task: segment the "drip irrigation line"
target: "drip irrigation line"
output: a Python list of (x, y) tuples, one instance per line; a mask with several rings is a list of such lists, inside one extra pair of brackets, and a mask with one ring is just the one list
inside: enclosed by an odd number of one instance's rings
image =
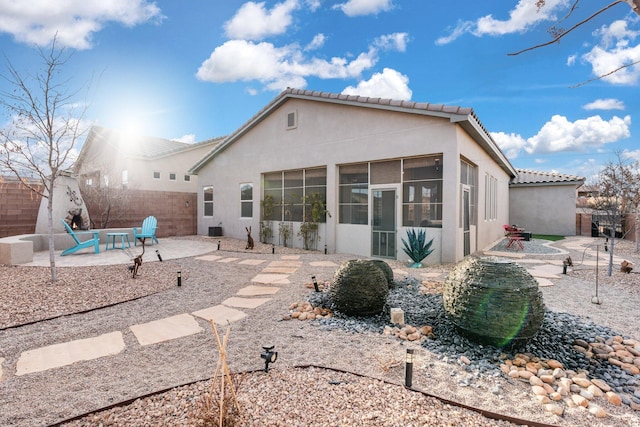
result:
[[(386, 384), (402, 387), (406, 389), (440, 401), (445, 404), (457, 407), (475, 412), (487, 418), (497, 420), (510, 422), (518, 425), (534, 427), (561, 427), (555, 424), (550, 424), (528, 420), (497, 413), (468, 405), (430, 393), (424, 390), (414, 387), (408, 387), (391, 381), (373, 377), (343, 369), (335, 368), (312, 364), (294, 365), (284, 369), (304, 369), (315, 368), (342, 373), (373, 380), (380, 381)], [(162, 394), (177, 388), (193, 385), (199, 382), (212, 380), (214, 376), (211, 376), (169, 387), (137, 396), (62, 420), (53, 424), (48, 425), (48, 427), (59, 427), (66, 423), (76, 421), (95, 413), (104, 411), (128, 405), (139, 399), (142, 399)], [(264, 369), (252, 369), (232, 373), (235, 374), (251, 374), (260, 372), (264, 372)]]

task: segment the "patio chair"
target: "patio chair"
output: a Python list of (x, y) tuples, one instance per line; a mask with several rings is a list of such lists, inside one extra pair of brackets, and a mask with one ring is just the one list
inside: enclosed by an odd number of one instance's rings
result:
[[(71, 228), (67, 222), (61, 219), (61, 221), (65, 227), (68, 234), (72, 237), (76, 244), (76, 245), (63, 251), (60, 256), (64, 256), (70, 254), (82, 249), (88, 248), (93, 246), (95, 250), (95, 254), (99, 253), (99, 231), (88, 231), (76, 232)], [(90, 234), (93, 236), (90, 240), (80, 241), (79, 236), (85, 234)]]
[(142, 243), (142, 239), (150, 238), (151, 244), (154, 242), (159, 243), (155, 235), (157, 227), (157, 219), (153, 216), (148, 216), (143, 222), (141, 228), (137, 227), (133, 228), (134, 247), (136, 246), (139, 239)]
[(520, 250), (524, 250), (524, 246), (522, 242), (525, 239), (522, 235), (523, 230), (518, 228), (514, 226), (507, 225), (503, 225), (504, 233), (505, 231), (505, 236), (508, 240), (507, 248), (509, 249), (514, 248), (514, 244), (517, 251), (518, 247)]

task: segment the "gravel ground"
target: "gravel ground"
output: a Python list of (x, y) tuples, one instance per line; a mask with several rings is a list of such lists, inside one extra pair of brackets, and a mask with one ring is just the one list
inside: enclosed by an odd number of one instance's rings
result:
[[(69, 425), (202, 425), (198, 412), (219, 358), (209, 324), (199, 321), (206, 332), (149, 346), (140, 346), (128, 327), (134, 325), (215, 305), (234, 295), (265, 267), (211, 262), (187, 258), (147, 266), (133, 283), (122, 266), (59, 269), (60, 282), (49, 284), (47, 268), (0, 267), (1, 292), (0, 299), (0, 390), (0, 425), (17, 426), (50, 425), (68, 418), (160, 390), (170, 390), (105, 411), (96, 412)], [(262, 344), (273, 343), (280, 356), (269, 373), (249, 373), (237, 389), (243, 421), (239, 425), (509, 425), (459, 408), (434, 401), (404, 387), (403, 358), (407, 348), (415, 348), (414, 388), (489, 411), (539, 422), (570, 426), (640, 426), (640, 414), (626, 405), (618, 407), (602, 403), (609, 416), (598, 420), (586, 411), (568, 407), (561, 418), (544, 411), (533, 397), (528, 386), (509, 380), (497, 370), (469, 370), (453, 353), (448, 357), (427, 348), (372, 331), (353, 332), (347, 328), (326, 329), (320, 322), (284, 321), (291, 303), (307, 300), (310, 275), (316, 275), (320, 283), (331, 278), (336, 267), (312, 267), (310, 261), (331, 261), (337, 264), (353, 256), (312, 253), (294, 249), (278, 248), (278, 255), (271, 255), (271, 246), (258, 244), (253, 252), (244, 251), (244, 242), (228, 240), (223, 247), (236, 249), (215, 254), (230, 257), (273, 260), (284, 254), (299, 254), (303, 264), (269, 303), (252, 310), (247, 318), (231, 324), (227, 360), (232, 372), (252, 371), (265, 366), (259, 356)], [(626, 275), (615, 270), (610, 278), (602, 270), (598, 276), (602, 305), (592, 305), (594, 270), (578, 263), (583, 253), (570, 253), (577, 265), (552, 286), (542, 288), (548, 310), (567, 313), (629, 337), (640, 338), (638, 315), (640, 276), (634, 273)], [(17, 377), (13, 367), (21, 353), (32, 348), (122, 330), (127, 348), (117, 355)], [(402, 263), (392, 262), (398, 280), (410, 275), (424, 281), (426, 273), (434, 294), (451, 266), (439, 266), (409, 270)], [(623, 242), (616, 247), (616, 255), (638, 262), (631, 243)], [(542, 250), (526, 257), (530, 259), (561, 261), (567, 254), (551, 254)], [(332, 370), (294, 368), (300, 365), (318, 365), (360, 374), (338, 373)], [(175, 269), (183, 271), (183, 287), (175, 288)], [(525, 252), (536, 251), (539, 245), (525, 244)]]

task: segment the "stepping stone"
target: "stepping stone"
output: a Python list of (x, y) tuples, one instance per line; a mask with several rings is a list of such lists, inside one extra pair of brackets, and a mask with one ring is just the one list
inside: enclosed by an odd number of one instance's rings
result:
[(237, 295), (244, 296), (272, 295), (278, 292), (282, 288), (276, 287), (259, 286), (251, 285), (246, 287), (239, 290)]
[(336, 267), (339, 265), (331, 261), (314, 261), (309, 263), (311, 264), (309, 265), (316, 267)]
[(271, 298), (249, 298), (231, 297), (222, 302), (222, 304), (230, 307), (245, 308), (256, 308), (261, 305), (271, 300)]
[[(546, 262), (542, 260), (528, 259), (522, 259), (517, 262), (520, 264), (541, 264)], [(562, 261), (560, 261), (560, 264), (562, 264)]]
[(557, 266), (548, 265), (537, 266), (526, 270), (534, 277), (551, 278), (560, 278), (559, 274), (563, 273), (561, 268), (560, 270)]
[(248, 315), (241, 311), (222, 305), (219, 305), (197, 311), (191, 314), (209, 321), (213, 321), (217, 324), (221, 325), (225, 325), (229, 322), (234, 322), (242, 319)]
[(261, 273), (266, 273), (285, 274), (292, 274), (296, 272), (297, 268), (293, 267), (267, 267), (261, 271), (263, 272)]
[(239, 264), (248, 265), (259, 265), (265, 262), (266, 262), (266, 260), (252, 259), (248, 259), (246, 260), (240, 261)]
[(282, 258), (280, 259), (287, 260), (298, 260), (300, 259), (300, 255), (284, 255), (280, 257)]
[(217, 261), (217, 262), (224, 263), (228, 263), (236, 261), (240, 259), (241, 258), (225, 258)]
[(221, 256), (211, 255), (203, 255), (205, 256), (196, 257), (195, 259), (199, 260), (208, 261), (215, 261), (220, 259), (224, 257)]
[(300, 261), (271, 261), (268, 266), (271, 267), (281, 267), (298, 268), (302, 266), (304, 264)]
[(538, 286), (541, 287), (545, 287), (554, 286), (554, 283), (549, 280), (550, 279), (539, 277), (537, 277), (535, 278), (538, 283)]
[(273, 284), (286, 284), (290, 283), (288, 280), (289, 275), (285, 274), (257, 274), (251, 281), (256, 283)]
[(94, 337), (56, 344), (28, 351), (22, 353), (16, 364), (16, 376), (43, 371), (54, 368), (69, 365), (75, 362), (97, 359), (98, 358), (118, 354), (126, 348), (124, 342), (122, 332), (114, 332)]
[(518, 259), (526, 257), (524, 253), (509, 252), (491, 251), (487, 251), (483, 253), (488, 256), (493, 256), (509, 258), (516, 258)]
[(204, 331), (199, 325), (195, 318), (188, 314), (182, 314), (142, 324), (129, 326), (131, 330), (136, 337), (140, 345), (144, 346), (174, 339), (195, 334)]

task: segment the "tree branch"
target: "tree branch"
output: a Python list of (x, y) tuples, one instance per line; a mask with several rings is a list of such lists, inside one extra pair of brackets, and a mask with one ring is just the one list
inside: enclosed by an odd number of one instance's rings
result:
[(637, 64), (640, 64), (640, 60), (627, 64), (623, 65), (607, 73), (591, 79), (585, 81), (576, 85), (570, 86), (568, 87), (573, 88), (575, 88), (580, 87), (594, 81), (596, 81), (603, 78), (613, 74), (625, 68), (627, 68)]
[(587, 22), (593, 19), (600, 14), (606, 11), (616, 5), (624, 2), (624, 0), (617, 0), (594, 13), (582, 21), (576, 24), (572, 27), (565, 31), (555, 36), (552, 40), (545, 43), (540, 44), (521, 50), (517, 52), (506, 54), (509, 56), (516, 56), (528, 51), (534, 50), (543, 47), (547, 46), (560, 41), (561, 38), (568, 34), (575, 29), (583, 25)]

